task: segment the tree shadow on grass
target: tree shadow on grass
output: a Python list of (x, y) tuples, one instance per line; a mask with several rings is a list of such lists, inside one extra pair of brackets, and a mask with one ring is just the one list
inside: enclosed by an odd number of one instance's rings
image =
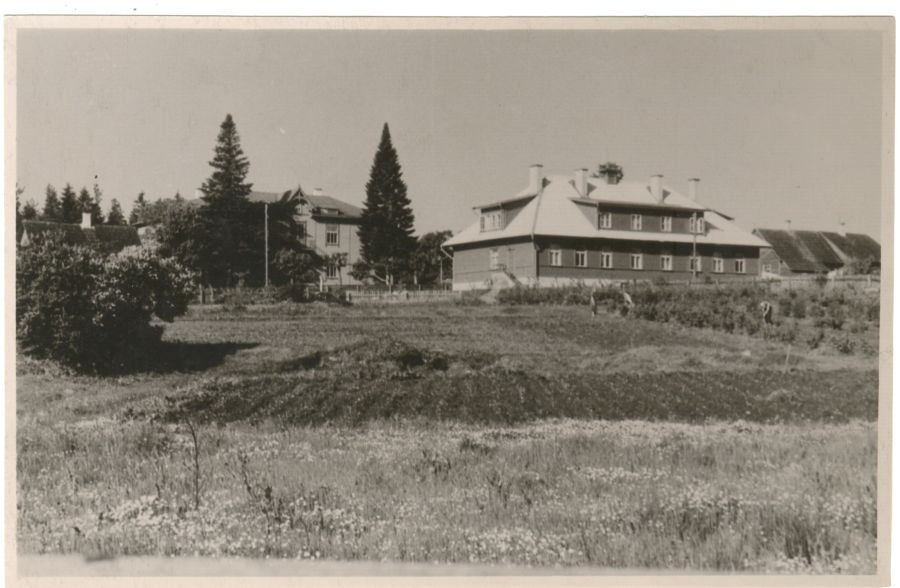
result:
[(181, 372), (197, 372), (207, 370), (223, 364), (227, 357), (240, 351), (257, 347), (259, 343), (234, 342), (212, 343), (200, 343), (177, 341), (162, 341), (153, 344), (151, 348), (140, 351), (140, 355), (132, 358), (122, 364), (119, 373), (136, 373), (141, 372), (157, 374), (163, 374)]

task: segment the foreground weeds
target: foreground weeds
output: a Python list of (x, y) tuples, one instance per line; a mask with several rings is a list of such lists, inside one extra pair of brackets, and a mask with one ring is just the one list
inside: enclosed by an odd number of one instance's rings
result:
[(83, 553), (96, 558), (120, 555), (186, 555), (635, 567), (749, 571), (873, 573), (875, 552), (875, 425), (856, 422), (839, 425), (760, 425), (741, 422), (700, 425), (555, 421), (514, 428), (377, 424), (364, 429), (319, 428), (278, 430), (270, 427), (198, 427), (202, 494), (195, 502), (194, 442), (183, 425), (89, 422), (76, 430), (32, 432), (19, 438), (18, 549), (30, 553)]

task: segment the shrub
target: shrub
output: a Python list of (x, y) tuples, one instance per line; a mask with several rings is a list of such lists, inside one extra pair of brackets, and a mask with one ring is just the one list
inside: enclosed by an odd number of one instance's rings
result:
[(837, 334), (832, 337), (830, 342), (836, 350), (843, 354), (852, 354), (856, 348), (856, 342), (849, 334), (844, 333), (840, 334)]
[(24, 352), (36, 357), (53, 359), (81, 371), (111, 372), (123, 370), (146, 358), (148, 346), (159, 341), (162, 329), (151, 325), (152, 317), (168, 322), (184, 312), (193, 295), (191, 275), (174, 261), (160, 258), (146, 251), (135, 251), (130, 254), (108, 255), (93, 249), (63, 243), (59, 237), (52, 236), (39, 240), (17, 252), (16, 281), (16, 314), (17, 336)]

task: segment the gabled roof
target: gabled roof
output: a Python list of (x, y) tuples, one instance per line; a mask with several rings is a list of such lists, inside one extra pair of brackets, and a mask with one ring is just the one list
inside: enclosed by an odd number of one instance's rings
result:
[(855, 258), (863, 259), (869, 256), (880, 261), (880, 245), (868, 235), (856, 234), (843, 235), (833, 232), (809, 231), (793, 231), (770, 229), (756, 229), (754, 232), (767, 241), (779, 257), (793, 272), (825, 272), (842, 267), (849, 260)]
[[(602, 178), (588, 178), (588, 196), (579, 195), (570, 176), (550, 175), (543, 179), (543, 189), (540, 194), (532, 198), (504, 229), (495, 231), (482, 231), (478, 220), (443, 244), (453, 246), (534, 235), (585, 238), (601, 238), (622, 240), (690, 243), (694, 241), (694, 235), (664, 232), (597, 229), (580, 208), (586, 205), (595, 206), (599, 204), (624, 204), (641, 207), (704, 211), (708, 234), (695, 236), (697, 244), (741, 245), (757, 247), (766, 246), (764, 241), (738, 227), (726, 216), (708, 209), (670, 188), (664, 187), (664, 198), (662, 203), (655, 202), (647, 182), (623, 182), (608, 185)], [(527, 197), (525, 190), (512, 200)]]
[(823, 232), (822, 234), (836, 250), (838, 254), (848, 259), (865, 259), (870, 257), (880, 262), (881, 252), (880, 244), (868, 235), (851, 233), (842, 234), (835, 232)]
[(85, 245), (99, 245), (114, 251), (118, 251), (128, 246), (140, 246), (141, 242), (136, 228), (132, 226), (98, 225), (88, 228), (82, 228), (80, 224), (59, 223), (47, 221), (30, 221), (23, 221), (23, 232), (22, 239), (26, 243), (34, 238), (34, 236), (51, 232), (58, 232), (64, 235), (65, 242), (70, 244)]
[[(308, 195), (304, 194), (303, 198), (308, 202), (312, 209), (313, 216), (320, 217), (340, 219), (357, 219), (361, 217), (363, 210), (358, 207), (327, 195)], [(283, 193), (253, 191), (249, 196), (249, 200), (256, 202), (277, 202), (281, 198)]]

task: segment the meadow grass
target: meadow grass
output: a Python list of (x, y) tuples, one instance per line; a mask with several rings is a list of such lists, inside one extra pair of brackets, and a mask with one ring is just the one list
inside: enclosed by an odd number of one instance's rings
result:
[[(17, 391), (17, 533), (19, 553), (83, 553), (93, 558), (120, 555), (189, 555), (683, 569), (758, 572), (874, 573), (876, 504), (875, 368), (873, 359), (797, 351), (784, 373), (784, 347), (757, 339), (657, 324), (642, 324), (552, 307), (506, 309), (445, 306), (394, 308), (279, 307), (232, 313), (202, 308), (170, 326), (165, 338), (186, 352), (195, 349), (222, 354), (182, 368), (108, 379), (67, 375), (45, 364), (19, 359)], [(619, 412), (543, 415), (525, 412), (516, 419), (483, 419), (484, 411), (553, 406), (541, 390), (559, 382), (578, 389), (585, 402), (614, 398)], [(317, 387), (320, 399), (341, 398), (332, 408), (354, 403), (361, 418), (284, 419), (304, 412)], [(473, 388), (453, 403), (472, 403), (472, 409), (434, 413), (431, 401), (454, 393), (456, 377)], [(522, 389), (496, 394), (497, 382), (521, 377)], [(698, 397), (691, 382), (729, 382)], [(706, 398), (711, 406), (690, 413), (698, 398)], [(530, 393), (526, 382), (544, 382)]]

